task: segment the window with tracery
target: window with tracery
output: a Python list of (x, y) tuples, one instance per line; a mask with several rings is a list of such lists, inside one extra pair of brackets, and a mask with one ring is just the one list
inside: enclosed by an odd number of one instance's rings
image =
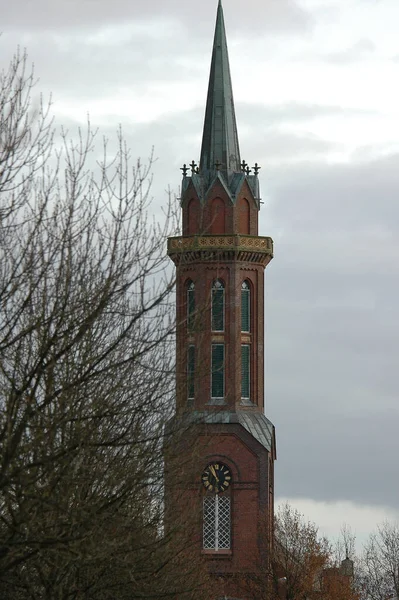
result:
[(225, 321), (225, 289), (223, 281), (218, 279), (213, 282), (212, 288), (211, 307), (211, 311), (212, 331), (220, 332), (224, 331)]

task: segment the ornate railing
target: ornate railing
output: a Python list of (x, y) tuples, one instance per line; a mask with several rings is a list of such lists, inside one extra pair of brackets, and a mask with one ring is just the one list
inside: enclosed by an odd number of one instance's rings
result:
[(238, 234), (236, 235), (201, 235), (176, 237), (168, 239), (168, 254), (172, 254), (181, 253), (189, 251), (217, 251), (258, 252), (269, 255), (273, 255), (273, 242), (272, 238)]

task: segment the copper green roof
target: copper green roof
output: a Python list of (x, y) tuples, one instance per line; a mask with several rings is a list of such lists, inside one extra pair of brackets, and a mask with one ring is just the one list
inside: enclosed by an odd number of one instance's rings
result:
[(234, 172), (240, 172), (240, 156), (231, 79), (223, 11), (221, 0), (219, 0), (213, 48), (205, 118), (201, 153), (200, 164), (201, 171), (214, 171), (216, 164), (220, 165), (220, 170), (226, 172), (230, 175)]

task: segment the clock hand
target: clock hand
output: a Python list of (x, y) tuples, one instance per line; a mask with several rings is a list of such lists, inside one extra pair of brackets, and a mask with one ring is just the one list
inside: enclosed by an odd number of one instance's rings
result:
[(210, 466), (210, 469), (212, 473), (216, 479), (217, 482), (219, 482), (219, 479), (213, 466)]

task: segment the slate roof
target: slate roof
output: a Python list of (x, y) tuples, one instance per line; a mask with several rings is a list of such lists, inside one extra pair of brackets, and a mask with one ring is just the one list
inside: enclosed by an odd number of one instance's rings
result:
[(213, 48), (204, 127), (200, 163), (200, 171), (214, 171), (216, 162), (222, 163), (221, 169), (229, 175), (233, 172), (240, 172), (240, 164), (241, 164), (230, 70), (223, 12), (221, 2), (219, 2)]
[(270, 452), (274, 452), (274, 427), (270, 420), (262, 413), (249, 411), (241, 411), (233, 412), (220, 410), (218, 411), (194, 411), (185, 414), (183, 419), (192, 423), (219, 424), (238, 423), (249, 433), (263, 446)]

